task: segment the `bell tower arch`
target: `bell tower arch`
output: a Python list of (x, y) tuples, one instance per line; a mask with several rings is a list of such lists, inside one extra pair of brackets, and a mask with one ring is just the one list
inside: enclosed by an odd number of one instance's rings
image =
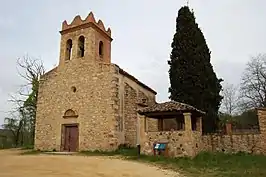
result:
[(100, 62), (111, 63), (111, 40), (112, 42), (111, 34), (111, 30), (109, 27), (106, 31), (104, 24), (101, 20), (96, 21), (92, 12), (90, 12), (86, 19), (82, 20), (78, 14), (69, 25), (66, 20), (62, 24), (62, 30), (60, 31), (61, 37), (60, 48), (60, 52), (59, 67), (62, 67), (67, 64), (72, 62), (72, 60), (91, 60), (96, 62)]

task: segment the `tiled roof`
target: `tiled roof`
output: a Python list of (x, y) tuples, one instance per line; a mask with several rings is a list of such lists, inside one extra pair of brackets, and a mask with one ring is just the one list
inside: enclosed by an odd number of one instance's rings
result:
[(174, 101), (170, 101), (162, 103), (157, 103), (149, 107), (143, 108), (139, 110), (138, 109), (138, 113), (143, 114), (147, 113), (164, 112), (176, 112), (180, 111), (185, 112), (183, 111), (193, 112), (191, 111), (197, 112), (201, 114), (205, 114), (206, 113), (202, 111), (197, 109), (194, 107), (187, 104)]

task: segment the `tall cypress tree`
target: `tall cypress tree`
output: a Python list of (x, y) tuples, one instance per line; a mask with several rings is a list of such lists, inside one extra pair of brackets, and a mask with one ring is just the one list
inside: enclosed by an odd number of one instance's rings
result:
[(169, 74), (171, 87), (169, 89), (170, 95), (169, 99), (189, 104), (207, 113), (203, 119), (203, 132), (212, 132), (217, 128), (218, 112), (222, 98), (220, 94), (222, 87), (221, 85), (222, 79), (218, 79), (210, 62), (210, 51), (207, 45), (203, 34), (195, 21), (194, 13), (190, 11), (189, 7), (185, 6), (178, 11), (178, 16), (176, 19), (176, 30), (171, 47), (173, 48), (168, 63), (170, 65)]

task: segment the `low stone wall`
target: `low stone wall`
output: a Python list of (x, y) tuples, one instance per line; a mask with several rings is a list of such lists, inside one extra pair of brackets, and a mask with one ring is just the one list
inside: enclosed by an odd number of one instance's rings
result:
[(142, 144), (141, 152), (148, 155), (152, 155), (153, 153), (153, 144), (157, 142), (168, 143), (167, 148), (168, 146), (168, 155), (171, 157), (191, 156), (194, 156), (194, 152), (192, 147), (194, 147), (194, 142), (191, 133), (188, 134), (187, 132), (183, 131), (166, 131), (164, 132), (146, 132), (145, 135), (145, 140), (143, 146)]
[(259, 124), (259, 128), (256, 130), (250, 131), (248, 132), (243, 130), (239, 131), (235, 131), (232, 129), (232, 125), (227, 124), (226, 127), (226, 135), (215, 134), (207, 135), (202, 136), (202, 145), (201, 150), (204, 151), (210, 151), (233, 152), (231, 153), (240, 152), (244, 152), (258, 154), (266, 154), (266, 109), (264, 108), (257, 108), (257, 113)]
[(251, 134), (231, 135), (222, 135), (214, 134), (212, 135), (206, 135), (202, 136), (202, 151), (211, 151), (216, 152), (214, 151), (223, 152), (228, 152), (233, 153), (238, 152), (257, 153), (263, 153), (264, 151), (262, 148), (260, 143), (261, 139), (261, 134)]
[(195, 156), (202, 151), (202, 132), (197, 131), (193, 131), (192, 133), (192, 137), (194, 141), (193, 140), (193, 144), (192, 149), (194, 153), (193, 156)]

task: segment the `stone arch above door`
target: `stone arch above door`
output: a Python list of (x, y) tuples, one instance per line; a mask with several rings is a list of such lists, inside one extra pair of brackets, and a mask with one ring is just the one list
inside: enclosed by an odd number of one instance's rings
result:
[(63, 116), (63, 118), (77, 118), (78, 116), (78, 114), (76, 113), (77, 112), (71, 109), (67, 109), (69, 110), (66, 110)]

